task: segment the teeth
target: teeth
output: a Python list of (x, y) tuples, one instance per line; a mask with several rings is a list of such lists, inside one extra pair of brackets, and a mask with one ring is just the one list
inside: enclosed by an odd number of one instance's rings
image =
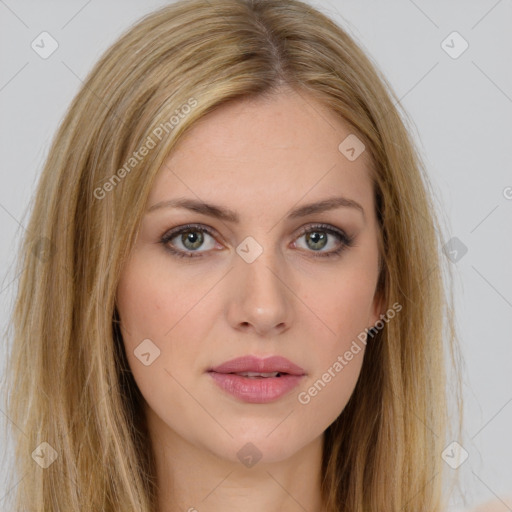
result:
[(249, 372), (240, 372), (236, 374), (238, 375), (250, 378), (260, 378), (277, 377), (281, 375), (280, 372), (267, 373)]

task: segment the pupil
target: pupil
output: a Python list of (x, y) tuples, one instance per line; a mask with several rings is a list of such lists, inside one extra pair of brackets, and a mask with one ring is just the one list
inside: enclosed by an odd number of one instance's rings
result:
[(326, 236), (325, 233), (313, 232), (307, 235), (308, 242), (311, 241), (316, 245), (319, 244), (321, 246), (311, 247), (315, 249), (320, 249), (324, 247), (325, 247)]
[[(201, 245), (203, 240), (203, 236), (201, 232), (197, 231), (193, 231), (195, 232), (189, 232), (183, 233), (182, 239), (184, 246), (188, 248), (189, 249), (197, 249)], [(192, 245), (191, 247), (189, 244), (190, 242)], [(199, 234), (199, 236), (196, 235)]]

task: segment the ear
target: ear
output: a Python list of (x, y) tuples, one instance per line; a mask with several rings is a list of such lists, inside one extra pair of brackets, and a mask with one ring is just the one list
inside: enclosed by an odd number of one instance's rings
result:
[(385, 307), (383, 293), (376, 291), (374, 297), (372, 306), (372, 310), (370, 320), (368, 327), (375, 325), (377, 321), (381, 319), (381, 315), (385, 315)]

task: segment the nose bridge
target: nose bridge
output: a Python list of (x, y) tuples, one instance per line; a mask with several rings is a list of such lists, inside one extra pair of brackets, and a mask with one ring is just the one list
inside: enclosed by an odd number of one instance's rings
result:
[(265, 239), (265, 245), (261, 244), (252, 237), (247, 237), (237, 248), (238, 260), (236, 264), (236, 271), (244, 283), (245, 288), (250, 291), (252, 296), (260, 295), (267, 298), (276, 297), (283, 293), (283, 285), (281, 281), (278, 277), (284, 270), (282, 263), (282, 255), (275, 249), (270, 241), (271, 237), (267, 236)]
[(286, 271), (282, 256), (279, 250), (275, 249), (270, 236), (259, 236), (260, 240), (265, 240), (262, 244), (252, 237), (248, 237), (242, 241), (236, 249), (235, 267), (232, 277), (235, 287), (230, 308), (232, 322), (245, 325), (250, 324), (259, 332), (264, 332), (288, 323), (290, 304), (289, 290), (285, 284), (286, 276)]

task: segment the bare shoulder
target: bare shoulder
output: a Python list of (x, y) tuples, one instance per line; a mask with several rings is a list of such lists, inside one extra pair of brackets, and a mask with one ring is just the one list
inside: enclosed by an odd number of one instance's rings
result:
[(508, 512), (512, 511), (512, 495), (507, 497), (487, 502), (477, 506), (477, 507), (470, 510), (469, 512)]

